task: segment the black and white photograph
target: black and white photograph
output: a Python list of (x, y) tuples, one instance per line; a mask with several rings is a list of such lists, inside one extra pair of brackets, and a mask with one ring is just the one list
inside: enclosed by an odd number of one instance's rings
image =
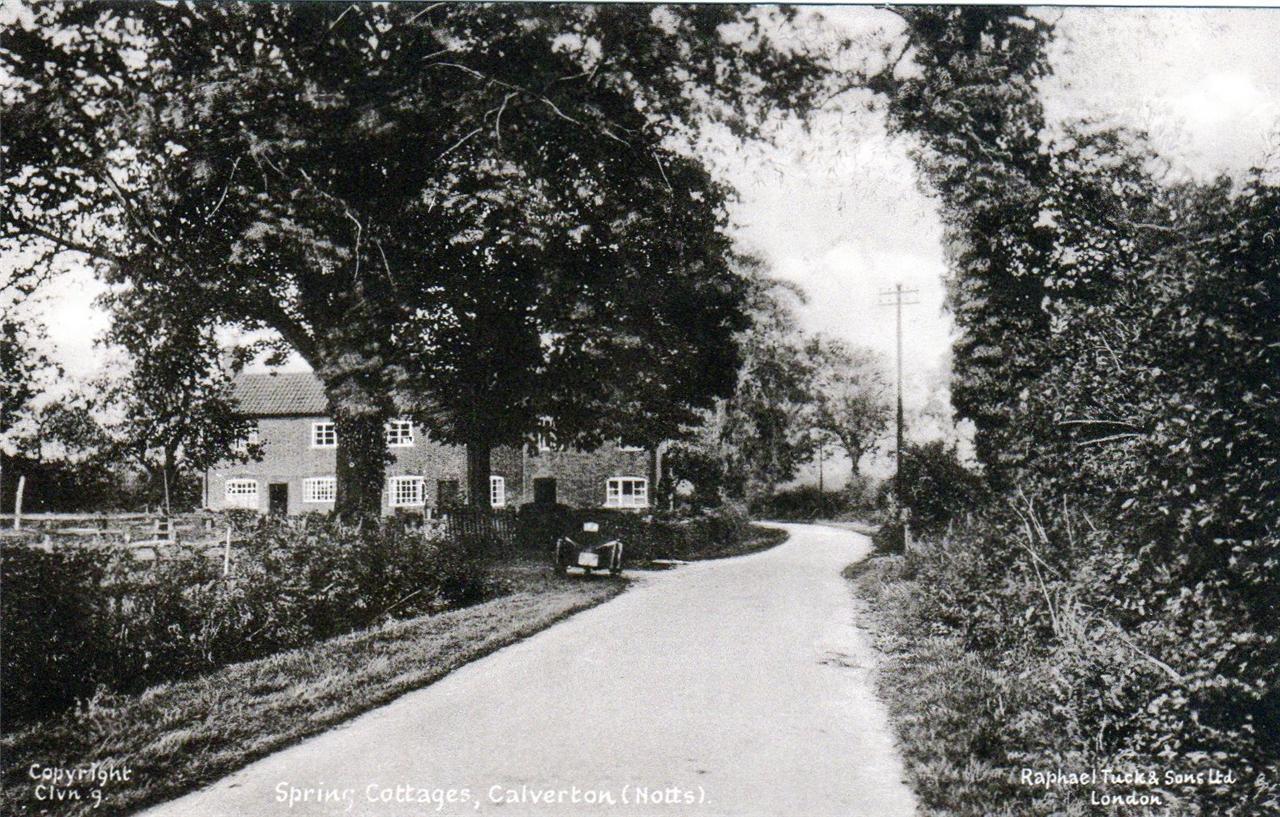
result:
[(0, 815), (31, 817), (1262, 817), (1280, 814), (1280, 6), (117, 0), (0, 0)]

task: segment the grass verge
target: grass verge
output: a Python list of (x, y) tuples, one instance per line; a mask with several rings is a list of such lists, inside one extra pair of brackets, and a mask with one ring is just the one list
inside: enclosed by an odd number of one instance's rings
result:
[[(7, 815), (48, 814), (68, 815), (123, 814), (184, 794), (301, 739), (320, 732), (432, 682), (467, 663), (531, 635), (572, 614), (614, 597), (626, 584), (604, 578), (556, 578), (544, 566), (527, 564), (510, 567), (511, 594), (466, 608), (388, 624), (223, 669), (195, 679), (156, 686), (137, 696), (105, 696), (80, 709), (3, 737), (3, 793), (0, 797), (0, 812)], [(38, 801), (29, 769), (34, 764), (65, 769), (99, 765), (131, 770), (129, 783), (110, 783), (102, 788), (102, 804), (96, 810), (90, 784), (73, 785), (83, 800), (54, 803)]]
[(910, 783), (917, 796), (920, 817), (1084, 817), (1103, 811), (1137, 817), (1182, 813), (1128, 806), (1101, 808), (1088, 802), (1087, 787), (1052, 787), (1021, 784), (1017, 778), (1022, 768), (1078, 771), (1092, 767), (1093, 759), (1084, 752), (1055, 753), (1050, 747), (1061, 726), (1034, 680), (991, 666), (981, 654), (966, 650), (959, 633), (922, 618), (918, 607), (925, 590), (907, 572), (904, 557), (875, 555), (849, 566), (844, 573), (858, 597), (868, 603), (861, 608), (861, 623), (871, 631), (884, 660), (877, 673), (877, 689), (888, 707)]

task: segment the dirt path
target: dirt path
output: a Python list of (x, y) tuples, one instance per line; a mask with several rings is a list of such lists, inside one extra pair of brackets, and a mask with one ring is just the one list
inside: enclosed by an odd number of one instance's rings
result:
[(875, 658), (865, 634), (853, 627), (852, 598), (840, 570), (869, 549), (865, 537), (828, 527), (793, 525), (789, 542), (769, 551), (735, 559), (689, 565), (668, 573), (645, 576), (623, 596), (479, 661), (339, 728), (264, 759), (202, 791), (147, 812), (168, 817), (290, 815), (599, 815), (825, 815), (885, 817), (914, 814), (914, 805), (868, 672)]

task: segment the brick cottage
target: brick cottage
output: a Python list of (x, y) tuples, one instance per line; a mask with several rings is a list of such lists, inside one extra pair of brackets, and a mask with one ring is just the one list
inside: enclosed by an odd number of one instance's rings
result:
[[(335, 469), (337, 437), (321, 382), (312, 373), (241, 374), (234, 383), (234, 396), (243, 414), (254, 421), (248, 440), (263, 447), (261, 460), (242, 464), (220, 463), (205, 474), (204, 507), (213, 510), (236, 508), (291, 514), (332, 510), (336, 489)], [(609, 445), (592, 452), (560, 450), (541, 437), (529, 446), (494, 448), (491, 461), (490, 498), (493, 507), (517, 507), (525, 502), (560, 503), (576, 507), (648, 508), (650, 501), (650, 454), (643, 449)], [(392, 455), (382, 496), (383, 514), (402, 509), (431, 513), (460, 501), (466, 482), (466, 449), (433, 441), (423, 428), (407, 420), (394, 420), (387, 425), (386, 442)]]

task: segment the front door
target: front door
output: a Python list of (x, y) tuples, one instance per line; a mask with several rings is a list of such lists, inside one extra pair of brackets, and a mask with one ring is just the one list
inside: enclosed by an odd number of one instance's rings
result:
[(557, 491), (556, 480), (553, 478), (535, 478), (533, 481), (534, 502), (539, 505), (554, 505), (557, 500)]
[(286, 515), (288, 512), (288, 483), (271, 483), (269, 486), (269, 512), (274, 515)]

